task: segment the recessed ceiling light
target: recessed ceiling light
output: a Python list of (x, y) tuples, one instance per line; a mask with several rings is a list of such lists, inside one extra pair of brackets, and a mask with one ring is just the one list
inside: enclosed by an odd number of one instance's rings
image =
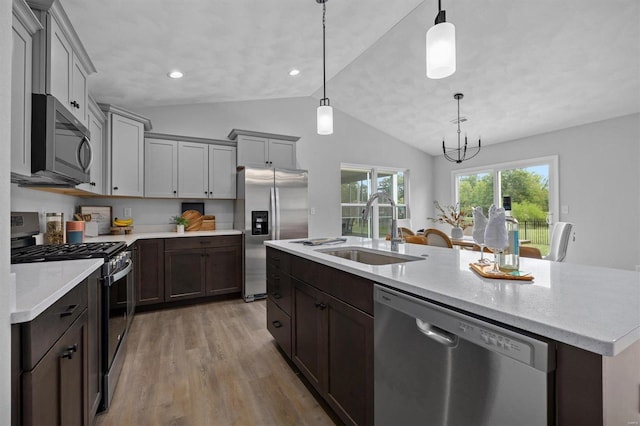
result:
[(300, 70), (294, 68), (289, 71), (289, 75), (292, 76), (297, 76), (300, 72)]
[(176, 79), (182, 78), (184, 74), (182, 72), (175, 70), (176, 71), (171, 71), (171, 72), (166, 75), (171, 78)]

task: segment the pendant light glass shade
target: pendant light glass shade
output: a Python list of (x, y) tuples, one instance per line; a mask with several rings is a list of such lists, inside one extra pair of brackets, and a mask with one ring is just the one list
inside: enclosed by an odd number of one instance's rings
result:
[(329, 135), (333, 134), (333, 111), (331, 106), (327, 105), (322, 105), (317, 108), (317, 133), (320, 135)]
[(442, 22), (430, 28), (426, 34), (426, 74), (428, 78), (435, 79), (440, 79), (452, 75), (456, 70), (456, 55), (455, 32), (455, 27), (452, 23)]

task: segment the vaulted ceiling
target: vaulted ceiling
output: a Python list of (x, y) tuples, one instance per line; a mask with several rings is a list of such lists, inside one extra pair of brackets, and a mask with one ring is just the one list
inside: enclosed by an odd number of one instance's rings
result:
[[(443, 136), (449, 145), (455, 145), (457, 106), (452, 94), (462, 91), (461, 115), (467, 118), (461, 129), (475, 142), (480, 135), (484, 144), (497, 143), (640, 111), (640, 3), (636, 0), (444, 0), (442, 4), (457, 33), (457, 72), (442, 80), (429, 80), (425, 74), (425, 34), (437, 14), (437, 0), (328, 0), (327, 5), (327, 94), (332, 106), (430, 154), (440, 155)], [(90, 76), (90, 91), (96, 99), (133, 109), (137, 107), (309, 96), (322, 98), (322, 7), (313, 0), (193, 0), (177, 2), (150, 0), (112, 0), (108, 1), (60, 0), (99, 72)], [(178, 81), (165, 77), (171, 69), (180, 69), (186, 76)], [(302, 71), (294, 78), (287, 74), (292, 67)]]

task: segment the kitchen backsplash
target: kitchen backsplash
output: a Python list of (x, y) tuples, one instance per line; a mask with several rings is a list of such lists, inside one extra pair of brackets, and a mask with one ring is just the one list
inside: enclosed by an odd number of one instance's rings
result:
[(216, 215), (216, 229), (232, 229), (234, 217), (234, 200), (191, 200), (119, 198), (103, 198), (77, 197), (24, 188), (12, 183), (11, 188), (11, 211), (35, 211), (40, 213), (41, 232), (44, 231), (44, 214), (48, 212), (63, 212), (66, 220), (72, 220), (73, 214), (78, 211), (78, 206), (112, 206), (112, 217), (125, 217), (124, 208), (131, 209), (131, 215), (134, 220), (134, 232), (158, 232), (172, 230), (174, 226), (170, 225), (170, 218), (181, 213), (181, 203), (186, 202), (203, 202), (205, 215)]

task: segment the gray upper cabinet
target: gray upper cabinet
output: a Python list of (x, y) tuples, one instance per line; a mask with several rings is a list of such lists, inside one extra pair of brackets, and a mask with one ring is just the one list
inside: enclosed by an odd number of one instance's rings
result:
[(107, 117), (107, 134), (105, 150), (106, 156), (104, 163), (106, 167), (105, 179), (107, 183), (106, 195), (137, 197), (144, 197), (144, 130), (151, 130), (151, 123), (148, 118), (113, 105), (103, 104), (98, 104)]
[(31, 108), (33, 36), (43, 28), (27, 4), (22, 0), (13, 0), (12, 27), (12, 50), (11, 99), (11, 169), (12, 175), (31, 176)]
[(178, 141), (149, 138), (145, 138), (144, 163), (144, 193), (145, 197), (162, 198), (174, 198), (178, 197)]
[(92, 161), (90, 171), (90, 182), (81, 184), (77, 186), (78, 189), (98, 195), (104, 194), (104, 148), (106, 117), (92, 98), (88, 96), (88, 110), (87, 115), (88, 127), (90, 134), (90, 142), (92, 150)]
[(237, 152), (236, 147), (216, 145), (209, 145), (209, 198), (236, 199), (236, 156)]
[(147, 132), (145, 142), (145, 197), (166, 198), (230, 199), (236, 198), (236, 147), (231, 145), (228, 141), (191, 137), (187, 137)]
[(245, 130), (233, 129), (228, 136), (231, 139), (237, 141), (237, 163), (239, 166), (252, 167), (269, 167), (289, 169), (296, 169), (296, 147), (295, 142), (300, 138), (291, 136), (250, 131)]
[[(34, 58), (33, 91), (37, 93), (45, 93), (52, 94), (64, 105), (84, 124), (88, 126), (88, 100), (87, 75), (96, 72), (95, 68), (72, 26), (66, 13), (58, 1), (54, 1), (48, 10), (36, 10), (36, 14), (45, 27), (34, 40)], [(33, 9), (39, 9), (44, 6), (39, 3), (31, 2)]]
[(209, 198), (208, 179), (208, 145), (199, 143), (185, 142), (178, 142), (178, 193), (181, 198)]

